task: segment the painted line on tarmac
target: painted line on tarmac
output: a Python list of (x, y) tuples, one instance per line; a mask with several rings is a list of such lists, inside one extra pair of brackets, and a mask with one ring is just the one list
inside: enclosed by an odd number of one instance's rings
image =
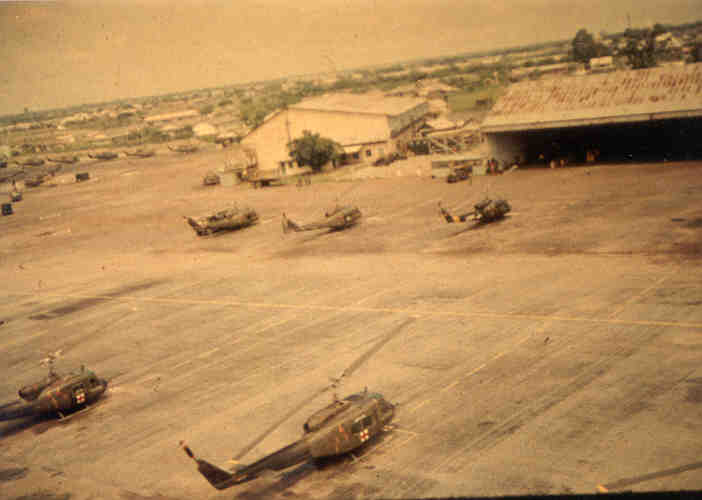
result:
[[(295, 320), (301, 315), (295, 313), (292, 317), (281, 319), (271, 323), (267, 322), (263, 325), (256, 323), (256, 329), (252, 331), (245, 329), (247, 338), (246, 342), (256, 341), (256, 339), (260, 339), (261, 334), (272, 329)], [(192, 369), (187, 373), (191, 376), (194, 372), (203, 370), (215, 365), (221, 364), (226, 360), (237, 354), (240, 351), (236, 351), (227, 354), (213, 361)], [(179, 368), (198, 359), (202, 359), (219, 350), (218, 347), (186, 360), (172, 367), (172, 370)], [(286, 332), (286, 336), (310, 325), (303, 325), (292, 328)], [(342, 289), (342, 294), (359, 286), (358, 284), (353, 286)], [(259, 343), (271, 342), (269, 340), (258, 340)], [(238, 343), (243, 340), (240, 338), (233, 343)], [(298, 290), (303, 290), (306, 288), (302, 287)], [(282, 366), (285, 362), (275, 367)], [(338, 310), (334, 312), (343, 312)]]
[(392, 220), (404, 216), (421, 207), (432, 204), (435, 204), (442, 199), (440, 198), (437, 198), (420, 203), (415, 204), (408, 208), (392, 213), (388, 214), (384, 214), (381, 216), (376, 216), (374, 217), (380, 220), (390, 219)]
[(425, 405), (431, 400), (429, 399), (428, 399), (421, 402), (415, 406), (409, 411), (414, 412), (416, 411)]
[(608, 318), (612, 319), (619, 315), (627, 306), (642, 298), (660, 285), (671, 277), (673, 273), (677, 271), (677, 268), (669, 274), (662, 277), (655, 282), (651, 285), (640, 292), (631, 296), (630, 298), (625, 301), (610, 314)]
[[(452, 389), (462, 381), (474, 375), (483, 369), (489, 364), (497, 360), (507, 354), (513, 351), (532, 337), (531, 333), (514, 344), (511, 349), (502, 351), (494, 356), (484, 363), (465, 374), (455, 379), (452, 383), (440, 390), (440, 393), (444, 393)], [(415, 406), (409, 411), (414, 412), (436, 398), (428, 398)]]
[(407, 435), (408, 437), (402, 441), (396, 444), (395, 448), (400, 448), (406, 445), (414, 439), (420, 436), (418, 433), (398, 428), (397, 426), (397, 422), (389, 425), (390, 429), (385, 432), (389, 432), (393, 435), (388, 440), (374, 447), (361, 457), (361, 460), (368, 457), (382, 449), (390, 447), (395, 443), (396, 439), (395, 437), (398, 433)]
[(135, 302), (158, 304), (197, 305), (209, 305), (267, 309), (342, 312), (356, 312), (402, 314), (409, 314), (414, 316), (439, 317), (454, 317), (540, 321), (546, 320), (560, 322), (601, 324), (631, 326), (643, 326), (689, 328), (702, 330), (702, 323), (652, 320), (623, 320), (611, 318), (594, 318), (571, 316), (561, 316), (538, 314), (505, 313), (485, 311), (443, 311), (400, 308), (364, 307), (349, 305), (336, 306), (317, 304), (295, 304), (252, 302), (229, 300), (201, 299), (187, 298), (172, 298), (116, 296), (76, 294), (43, 294), (23, 292), (11, 292), (2, 296), (19, 295), (30, 295), (36, 297), (56, 297), (66, 299), (98, 299), (108, 301)]
[(383, 289), (375, 293), (370, 294), (353, 303), (353, 306), (359, 306), (369, 300), (377, 298), (381, 296), (397, 290), (402, 289), (405, 285), (401, 285), (396, 287), (391, 287)]

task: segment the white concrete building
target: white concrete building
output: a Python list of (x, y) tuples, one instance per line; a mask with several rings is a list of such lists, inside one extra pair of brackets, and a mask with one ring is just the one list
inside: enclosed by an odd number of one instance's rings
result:
[(410, 98), (388, 98), (378, 95), (332, 94), (307, 100), (272, 114), (258, 127), (245, 136), (241, 142), (243, 146), (255, 152), (255, 161), (260, 171), (277, 171), (277, 175), (293, 175), (301, 172), (300, 168), (290, 157), (288, 144), (293, 140), (302, 137), (305, 130), (333, 140), (341, 145), (351, 161), (374, 161), (403, 147), (403, 141), (408, 141), (421, 124), (428, 111), (428, 105), (425, 100)]

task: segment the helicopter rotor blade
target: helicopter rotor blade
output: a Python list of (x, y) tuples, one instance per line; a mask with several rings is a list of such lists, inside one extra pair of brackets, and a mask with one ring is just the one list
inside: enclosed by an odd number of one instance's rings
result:
[(410, 317), (396, 327), (377, 342), (370, 349), (364, 353), (345, 369), (340, 378), (342, 379), (351, 375), (374, 355), (386, 344), (401, 332), (407, 325), (415, 320), (415, 318)]
[(416, 319), (411, 317), (405, 320), (384, 336), (346, 368), (340, 377), (336, 379), (329, 385), (315, 392), (315, 393), (298, 404), (270, 426), (260, 435), (249, 444), (242, 449), (234, 458), (234, 460), (239, 460), (266, 438), (280, 426), (314, 400), (330, 390), (337, 388), (343, 379), (350, 376), (364, 364), (369, 358), (375, 354), (386, 344), (396, 336), (410, 323)]
[(281, 418), (275, 422), (253, 441), (241, 450), (234, 458), (234, 460), (238, 461), (279, 427), (289, 419), (304, 408), (304, 407), (329, 390), (332, 386), (328, 386), (317, 391), (311, 396), (302, 401), (288, 412)]
[(49, 364), (53, 362), (57, 359), (61, 357), (63, 353), (63, 349), (59, 349), (55, 351), (50, 353), (44, 358), (40, 360), (40, 364), (44, 365)]

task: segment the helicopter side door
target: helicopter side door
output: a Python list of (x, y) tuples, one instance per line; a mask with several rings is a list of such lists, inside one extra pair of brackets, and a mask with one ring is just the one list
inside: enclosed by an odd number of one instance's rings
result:
[(72, 395), (74, 404), (78, 406), (82, 405), (86, 403), (86, 391), (84, 383), (80, 383), (76, 384), (72, 387)]
[(372, 414), (370, 415), (363, 415), (355, 419), (351, 427), (352, 434), (354, 434), (362, 444), (369, 440), (376, 432), (376, 426), (377, 418)]

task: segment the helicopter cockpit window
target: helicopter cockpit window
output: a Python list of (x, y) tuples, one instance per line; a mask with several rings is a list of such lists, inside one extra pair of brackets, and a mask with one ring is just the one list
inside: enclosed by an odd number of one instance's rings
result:
[(380, 400), (380, 406), (381, 412), (385, 413), (390, 412), (393, 408), (393, 406), (384, 400)]
[(352, 433), (360, 433), (365, 429), (371, 427), (373, 423), (373, 416), (365, 416), (356, 420), (352, 425), (351, 429)]
[(362, 423), (363, 418), (356, 420), (352, 425), (351, 429), (352, 433), (356, 434), (361, 432), (363, 430)]

